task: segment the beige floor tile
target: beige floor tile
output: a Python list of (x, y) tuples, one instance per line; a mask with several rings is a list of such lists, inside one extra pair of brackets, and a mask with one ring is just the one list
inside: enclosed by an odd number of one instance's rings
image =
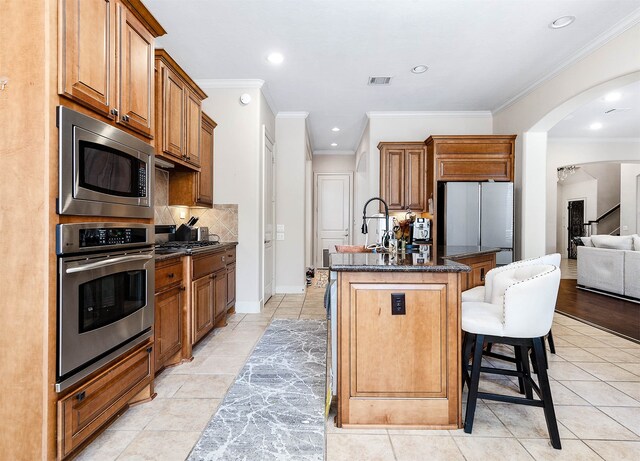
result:
[(146, 427), (144, 431), (202, 431), (219, 405), (221, 401), (220, 399), (182, 399), (175, 398), (171, 399), (166, 399), (161, 401), (162, 405), (158, 412)]
[(171, 372), (178, 374), (228, 374), (237, 375), (244, 364), (246, 360), (245, 356), (213, 356), (209, 357), (197, 357), (191, 362), (175, 368)]
[[(479, 437), (508, 437), (512, 435), (509, 431), (485, 403), (478, 401), (476, 407), (475, 415), (473, 423), (472, 434), (468, 434), (464, 433), (463, 429), (449, 430), (450, 434), (455, 436), (460, 435)], [(462, 414), (463, 420), (465, 417), (466, 405), (463, 405)]]
[(300, 310), (302, 308), (303, 302), (301, 301), (282, 301), (278, 307), (278, 311), (284, 308), (296, 308)]
[(620, 441), (606, 441), (586, 440), (585, 443), (589, 446), (606, 461), (637, 461), (640, 453), (640, 442)]
[(323, 308), (325, 307), (319, 306), (321, 307), (308, 307), (304, 306), (301, 312), (304, 314), (319, 314), (326, 315), (327, 310)]
[(223, 399), (230, 386), (235, 380), (235, 375), (229, 374), (218, 374), (216, 375), (196, 375), (188, 376), (188, 378), (174, 396), (174, 398), (183, 399)]
[(613, 337), (599, 338), (600, 341), (610, 346), (621, 348), (625, 348), (640, 349), (640, 345), (629, 340), (622, 338), (618, 336), (611, 336)]
[(589, 406), (555, 406), (556, 414), (558, 421), (566, 427), (579, 438), (583, 440), (588, 439), (615, 440), (634, 440), (638, 437), (633, 433), (596, 408)]
[(326, 320), (326, 314), (307, 314), (303, 313), (301, 313), (299, 317), (301, 320), (304, 319), (322, 320)]
[(268, 325), (272, 317), (274, 310), (267, 313), (253, 314), (246, 314), (241, 323), (252, 323), (259, 322)]
[(124, 452), (118, 457), (118, 461), (184, 461), (197, 441), (200, 436), (200, 431), (194, 431), (189, 432), (181, 431), (143, 431), (132, 441)]
[(636, 376), (640, 376), (640, 364), (638, 363), (631, 363), (619, 362), (621, 363), (616, 363), (616, 365), (636, 375)]
[(238, 322), (244, 319), (247, 314), (241, 313), (234, 313), (227, 316), (227, 321)]
[(538, 461), (601, 461), (601, 458), (590, 448), (586, 444), (579, 440), (571, 440), (561, 439), (561, 450), (554, 449), (551, 445), (550, 441), (541, 439), (524, 439), (520, 438), (519, 441), (532, 456)]
[(623, 364), (599, 363), (584, 362), (578, 363), (576, 365), (592, 375), (597, 377), (599, 379), (607, 382), (614, 381), (640, 381), (640, 376), (634, 374), (618, 366)]
[(327, 434), (327, 450), (326, 457), (327, 461), (353, 461), (357, 460), (376, 461), (393, 461), (395, 459), (390, 440), (388, 435), (356, 434)]
[[(574, 331), (584, 334), (592, 336), (604, 336), (608, 337), (615, 336), (610, 333), (606, 331), (596, 327), (590, 325), (584, 324), (578, 325), (571, 325), (569, 328)], [(555, 326), (554, 328), (554, 335), (555, 333)]]
[(298, 319), (299, 317), (299, 313), (288, 313), (276, 312), (273, 318), (276, 319)]
[(277, 314), (300, 314), (302, 307), (291, 306), (281, 306), (276, 310), (274, 315)]
[(398, 435), (390, 435), (391, 440), (397, 461), (424, 461), (427, 453), (429, 461), (452, 461), (459, 460), (464, 461), (464, 457), (451, 436)]
[(550, 383), (552, 398), (554, 405), (589, 405), (589, 403), (580, 396), (571, 390), (566, 387), (560, 382), (558, 382), (550, 379)]
[[(543, 409), (539, 407), (532, 407), (523, 405), (500, 403), (488, 403), (489, 407), (511, 433), (517, 438), (534, 438), (549, 439), (549, 434)], [(577, 437), (558, 421), (558, 428), (561, 439), (574, 439)]]
[[(157, 394), (157, 398), (171, 398), (177, 392), (187, 379), (185, 375), (180, 375), (168, 373), (168, 370), (175, 367), (171, 367), (163, 372), (154, 379), (154, 390)], [(176, 365), (177, 368), (182, 365)]]
[(467, 461), (507, 460), (511, 461), (530, 460), (534, 460), (516, 439), (512, 438), (476, 437), (468, 437), (454, 436), (454, 440)]
[(303, 293), (301, 294), (285, 294), (283, 301), (304, 301), (306, 295)]
[(161, 402), (162, 402), (168, 399), (160, 399), (156, 398), (150, 402), (130, 407), (111, 424), (106, 430), (113, 430), (120, 431), (124, 430), (129, 431), (134, 431), (143, 430), (157, 414), (161, 407)]
[(248, 357), (255, 346), (255, 341), (235, 341), (229, 338), (228, 340), (208, 345), (206, 349), (202, 352), (210, 356), (223, 356), (232, 355)]
[(562, 336), (562, 340), (570, 343), (578, 347), (586, 347), (590, 348), (605, 347), (609, 347), (608, 343), (603, 342), (604, 338), (600, 338), (601, 340), (595, 338), (590, 336), (579, 334), (574, 335), (566, 335)]
[[(570, 325), (570, 326), (559, 324), (555, 322), (552, 327), (554, 339), (563, 337), (565, 335), (572, 335), (581, 334), (583, 333), (579, 330), (587, 325), (582, 324), (578, 325)], [(594, 328), (592, 327), (586, 326), (589, 328)]]
[(640, 358), (640, 349), (631, 348), (627, 347), (622, 347), (624, 348), (618, 348), (622, 351), (630, 354), (635, 356), (636, 357)]
[(549, 362), (549, 366), (548, 373), (550, 377), (557, 381), (578, 380), (589, 381), (587, 380), (596, 381), (599, 379), (580, 368), (572, 363), (566, 362)]
[[(598, 406), (599, 409), (640, 437), (640, 410), (636, 407), (622, 407), (612, 406), (608, 407), (604, 406)], [(640, 451), (639, 453), (639, 460), (640, 458)]]
[[(561, 383), (586, 400), (592, 405), (597, 406), (625, 406), (629, 407), (636, 406), (640, 406), (639, 402), (604, 382), (599, 381), (595, 382), (589, 381), (568, 381)], [(640, 409), (638, 411), (640, 415)]]
[(111, 461), (116, 459), (134, 439), (141, 431), (112, 431), (105, 431), (94, 440), (87, 448), (83, 450), (75, 460), (80, 461)]
[[(576, 347), (556, 347), (556, 354), (561, 357), (568, 361), (575, 362), (599, 362), (608, 361), (599, 356), (587, 351), (584, 349)], [(592, 351), (598, 350), (597, 348), (593, 348)]]
[[(640, 358), (626, 352), (617, 348), (611, 347), (605, 348), (585, 348), (585, 350), (609, 362), (618, 363), (618, 362), (625, 363), (640, 363)], [(600, 360), (593, 360), (594, 363)]]
[(276, 293), (275, 295), (274, 293), (270, 299), (270, 300), (274, 300), (281, 301), (285, 296), (285, 294), (281, 293)]
[(623, 392), (636, 400), (640, 402), (640, 382), (610, 382), (609, 384), (619, 390)]

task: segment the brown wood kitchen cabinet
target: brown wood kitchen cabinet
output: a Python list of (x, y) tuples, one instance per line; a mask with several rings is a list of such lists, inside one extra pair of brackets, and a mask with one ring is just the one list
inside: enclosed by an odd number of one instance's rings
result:
[(390, 210), (403, 210), (410, 209), (417, 212), (427, 212), (426, 187), (427, 174), (426, 161), (426, 151), (424, 143), (418, 142), (382, 142), (377, 145), (380, 152), (380, 197), (386, 201)]
[(191, 306), (192, 328), (192, 344), (196, 343), (201, 339), (215, 326), (226, 326), (227, 292), (228, 285), (227, 274), (226, 251), (218, 251), (213, 253), (209, 252), (192, 256), (192, 293)]
[(217, 125), (210, 117), (203, 113), (200, 134), (200, 163), (201, 167), (199, 172), (195, 172), (188, 170), (170, 170), (169, 193), (169, 205), (195, 206), (212, 208), (213, 204), (213, 168), (214, 130)]
[(461, 291), (473, 288), (477, 286), (484, 285), (485, 276), (488, 271), (496, 267), (496, 253), (491, 253), (489, 254), (485, 254), (463, 257), (456, 257), (450, 258), (471, 268), (471, 272), (465, 274), (461, 274)]
[(227, 251), (227, 264), (226, 268), (227, 272), (227, 291), (226, 306), (227, 312), (232, 312), (235, 310), (236, 292), (236, 248), (232, 248)]
[(447, 136), (434, 135), (429, 137), (425, 142), (429, 156), (434, 162), (434, 168), (437, 181), (513, 181), (514, 173), (514, 157), (515, 135), (469, 135)]
[(59, 18), (59, 64), (58, 93), (63, 95), (124, 127), (148, 137), (153, 137), (154, 114), (153, 105), (154, 94), (153, 63), (154, 38), (166, 33), (139, 0), (100, 0), (84, 1), (62, 0)]
[(184, 287), (183, 266), (182, 259), (178, 257), (157, 262), (155, 266), (155, 314), (154, 323), (155, 345), (154, 361), (156, 373), (167, 365), (176, 363), (180, 361), (183, 342), (183, 314), (185, 285)]
[(156, 136), (158, 140), (156, 144), (156, 155), (177, 165), (197, 171), (200, 167), (200, 157), (201, 103), (207, 96), (165, 50), (156, 48), (155, 53), (156, 89)]

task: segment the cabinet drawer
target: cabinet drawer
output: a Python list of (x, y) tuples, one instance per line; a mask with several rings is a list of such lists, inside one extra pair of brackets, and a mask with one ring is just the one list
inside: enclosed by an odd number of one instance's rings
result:
[(200, 255), (193, 258), (193, 279), (195, 280), (212, 273), (224, 267), (226, 263), (226, 252), (217, 252), (212, 254)]
[(225, 264), (229, 265), (230, 264), (235, 262), (236, 260), (236, 252), (235, 248), (233, 248), (225, 251)]
[(456, 158), (437, 158), (437, 180), (450, 181), (483, 181), (491, 179), (498, 181), (512, 181), (512, 162), (510, 157), (489, 157), (485, 156), (469, 157), (460, 156)]
[(151, 362), (151, 350), (150, 343), (146, 343), (127, 357), (109, 368), (84, 385), (78, 388), (58, 402), (58, 454), (60, 458), (66, 457), (93, 434), (106, 422), (124, 408), (128, 402), (132, 398), (151, 382), (152, 371)]
[(182, 258), (172, 259), (156, 263), (155, 268), (155, 292), (158, 293), (172, 286), (180, 286), (183, 282), (183, 267)]

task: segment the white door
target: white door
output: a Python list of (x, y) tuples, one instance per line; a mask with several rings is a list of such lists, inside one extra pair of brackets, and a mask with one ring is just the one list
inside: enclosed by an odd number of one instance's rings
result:
[(324, 267), (323, 260), (323, 250), (328, 249), (330, 253), (335, 253), (335, 245), (345, 245), (350, 243), (351, 215), (351, 174), (326, 174), (318, 173), (316, 177), (316, 210), (317, 236), (315, 248), (315, 267)]
[(264, 226), (263, 269), (263, 302), (266, 303), (273, 294), (275, 270), (274, 241), (275, 199), (275, 167), (274, 144), (269, 135), (263, 127), (264, 148), (263, 205)]

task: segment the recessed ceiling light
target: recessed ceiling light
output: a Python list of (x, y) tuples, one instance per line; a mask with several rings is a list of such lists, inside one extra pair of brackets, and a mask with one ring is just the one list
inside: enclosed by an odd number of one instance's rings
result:
[(602, 128), (602, 123), (598, 122), (594, 122), (596, 123), (592, 123), (589, 128), (592, 130), (597, 130)]
[(337, 143), (331, 143), (332, 148), (333, 147), (336, 147), (337, 145)]
[(280, 64), (283, 62), (284, 58), (282, 54), (277, 52), (275, 52), (268, 55), (267, 59), (270, 63), (275, 64)]
[(617, 101), (621, 99), (621, 94), (618, 92), (612, 92), (607, 94), (606, 94), (604, 99), (608, 102), (612, 102)]
[(575, 16), (564, 16), (555, 20), (549, 24), (549, 28), (554, 29), (558, 29), (566, 27), (573, 23), (575, 20)]
[(334, 127), (330, 130), (334, 132), (339, 132), (340, 130), (340, 128), (336, 127)]
[(412, 73), (417, 74), (423, 73), (427, 71), (428, 69), (429, 68), (425, 65), (420, 65), (413, 67), (411, 70)]

